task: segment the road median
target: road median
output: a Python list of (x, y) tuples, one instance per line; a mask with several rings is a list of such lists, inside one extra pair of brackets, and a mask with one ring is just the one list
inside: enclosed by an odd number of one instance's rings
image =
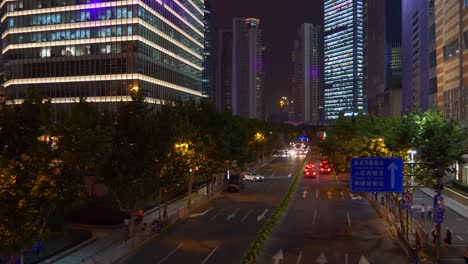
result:
[(306, 161), (305, 158), (300, 169), (296, 174), (293, 181), (290, 186), (288, 190), (286, 195), (281, 203), (271, 215), (267, 220), (261, 229), (257, 233), (255, 240), (251, 243), (247, 251), (241, 259), (240, 263), (247, 264), (256, 263), (257, 258), (259, 254), (263, 249), (265, 243), (269, 238), (273, 229), (277, 224), (281, 218), (288, 207), (290, 201), (297, 188), (301, 175), (302, 169)]

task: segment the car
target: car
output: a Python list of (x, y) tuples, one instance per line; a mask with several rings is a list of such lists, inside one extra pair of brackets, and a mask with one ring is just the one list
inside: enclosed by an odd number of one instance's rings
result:
[(312, 169), (306, 169), (308, 168), (304, 169), (304, 177), (315, 177), (317, 176), (317, 172), (316, 171)]
[(310, 163), (307, 163), (306, 168), (308, 169), (315, 168), (315, 164), (312, 163), (312, 162), (308, 162)]
[(320, 166), (320, 173), (325, 174), (331, 173), (332, 171), (332, 169), (330, 165), (324, 165)]
[(264, 180), (264, 176), (260, 175), (257, 173), (249, 171), (246, 171), (242, 174), (244, 174), (244, 179), (247, 180), (256, 182), (258, 181), (262, 181)]

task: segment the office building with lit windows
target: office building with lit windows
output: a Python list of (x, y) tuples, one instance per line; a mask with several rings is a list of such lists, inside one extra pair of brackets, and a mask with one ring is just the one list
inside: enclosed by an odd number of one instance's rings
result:
[(255, 18), (234, 18), (233, 23), (232, 38), (233, 42), (232, 47), (232, 74), (231, 76), (232, 84), (231, 94), (232, 92), (231, 109), (233, 114), (248, 118), (265, 119), (264, 102), (264, 70), (263, 59), (264, 49), (262, 45), (262, 37), (260, 27), (260, 20)]
[(436, 105), (437, 89), (437, 71), (435, 37), (435, 23), (434, 0), (403, 0), (402, 13), (403, 36), (402, 39), (403, 63), (402, 73), (403, 103), (403, 113), (407, 114), (418, 109), (425, 111), (432, 106)]
[(204, 39), (204, 7), (203, 0), (27, 0), (7, 0), (0, 3), (2, 31), (2, 52), (4, 80), (3, 87), (9, 102), (20, 103), (28, 90), (34, 90), (51, 100), (53, 104), (64, 105), (75, 102), (81, 97), (97, 104), (99, 110), (114, 110), (119, 102), (131, 100), (130, 94), (132, 90), (144, 90), (147, 97), (146, 102), (157, 104), (178, 99), (198, 98), (202, 97), (202, 82)]
[(320, 53), (321, 55), (321, 28), (320, 26), (307, 23), (303, 23), (298, 31), (297, 38), (294, 44), (294, 48), (292, 56), (293, 70), (292, 90), (291, 93), (293, 97), (293, 120), (300, 122), (317, 122), (322, 120), (321, 109), (323, 108), (322, 99), (323, 90), (322, 81), (322, 71)]
[(366, 112), (366, 100), (364, 90), (364, 44), (365, 40), (364, 21), (363, 17), (364, 11), (363, 0), (324, 0), (324, 77), (325, 81), (324, 94), (324, 111), (325, 119), (335, 119), (342, 115), (349, 116), (361, 112)]
[(367, 56), (366, 87), (365, 86), (368, 102), (368, 112), (380, 116), (401, 116), (402, 97), (401, 93), (402, 87), (401, 83), (402, 67), (402, 0), (380, 0), (378, 1), (368, 1), (366, 10), (367, 24), (367, 48), (366, 52)]

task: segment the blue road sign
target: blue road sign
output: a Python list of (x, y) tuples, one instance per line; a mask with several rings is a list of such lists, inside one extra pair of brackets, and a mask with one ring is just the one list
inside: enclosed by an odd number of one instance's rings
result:
[(439, 224), (443, 223), (445, 208), (444, 197), (440, 195), (436, 194), (435, 194), (433, 202), (433, 222)]
[(402, 158), (351, 158), (351, 182), (350, 184), (352, 192), (394, 192), (399, 193), (403, 192), (403, 162)]

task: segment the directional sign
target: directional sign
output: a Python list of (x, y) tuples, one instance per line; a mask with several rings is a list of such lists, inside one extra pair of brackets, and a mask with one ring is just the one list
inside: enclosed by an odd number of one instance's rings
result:
[(413, 199), (413, 195), (411, 193), (405, 192), (404, 194), (403, 192), (402, 199), (402, 207), (406, 209), (407, 209), (411, 208)]
[(399, 193), (403, 192), (403, 162), (402, 158), (351, 158), (351, 192), (394, 192)]
[(444, 197), (438, 194), (435, 194), (434, 198), (433, 209), (433, 222), (439, 224), (443, 223), (445, 208)]

